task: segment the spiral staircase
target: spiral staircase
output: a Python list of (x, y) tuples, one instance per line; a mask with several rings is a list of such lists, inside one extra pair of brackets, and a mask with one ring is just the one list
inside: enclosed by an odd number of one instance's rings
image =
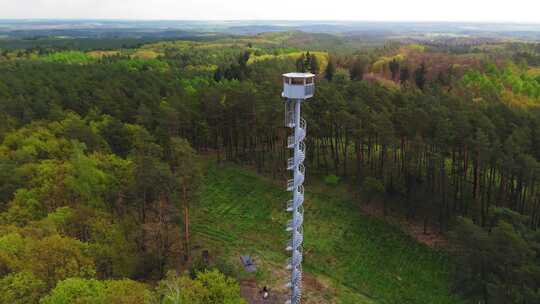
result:
[(305, 159), (306, 151), (304, 140), (306, 136), (307, 127), (304, 119), (300, 117), (300, 104), (301, 100), (289, 100), (285, 101), (285, 126), (293, 130), (293, 135), (289, 136), (287, 142), (287, 147), (293, 150), (293, 156), (287, 162), (287, 169), (293, 172), (293, 178), (287, 181), (287, 191), (292, 192), (293, 198), (287, 202), (286, 211), (292, 213), (292, 219), (287, 222), (286, 231), (291, 233), (291, 237), (286, 246), (286, 250), (291, 253), (291, 257), (287, 261), (286, 268), (290, 273), (290, 278), (286, 286), (290, 291), (290, 297), (286, 304), (300, 304), (301, 299), (302, 279), (302, 268), (301, 264), (303, 258), (302, 251), (304, 210), (303, 206), (304, 198), (304, 189), (303, 184), (305, 177), (305, 167), (303, 163)]

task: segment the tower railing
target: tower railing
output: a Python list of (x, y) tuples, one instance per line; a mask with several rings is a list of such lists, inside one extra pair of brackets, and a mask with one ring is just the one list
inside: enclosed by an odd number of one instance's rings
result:
[(314, 84), (310, 84), (312, 85), (306, 85), (305, 88), (305, 95), (310, 96), (314, 95), (314, 92), (315, 88)]
[(297, 250), (293, 252), (293, 256), (287, 259), (287, 263), (286, 266), (287, 270), (291, 270), (294, 268), (296, 268), (301, 264), (302, 260), (302, 256), (300, 252), (300, 251)]
[[(291, 231), (298, 230), (298, 229), (303, 223), (303, 214), (301, 213), (296, 213), (295, 216), (295, 218), (291, 220), (288, 220), (286, 228), (286, 231)], [(295, 237), (293, 234), (293, 238)]]
[(287, 203), (286, 211), (288, 212), (292, 212), (295, 211), (303, 213), (303, 206), (301, 200), (303, 201), (303, 198), (295, 200), (297, 201), (296, 205), (293, 200), (289, 200)]
[(300, 128), (304, 130), (304, 134), (307, 130), (307, 126), (306, 121), (302, 118), (300, 118)]

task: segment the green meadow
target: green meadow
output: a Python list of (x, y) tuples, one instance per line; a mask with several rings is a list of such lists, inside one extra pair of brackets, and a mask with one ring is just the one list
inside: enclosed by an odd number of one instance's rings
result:
[[(344, 186), (328, 186), (314, 177), (306, 186), (304, 264), (306, 297), (307, 303), (453, 303), (460, 303), (459, 299), (450, 294), (450, 279), (451, 263), (447, 256), (418, 243), (395, 227), (375, 218), (362, 214), (358, 204)], [(225, 258), (232, 267), (233, 274), (240, 279), (249, 278), (239, 265), (239, 254), (253, 254), (260, 270), (252, 276), (261, 285), (268, 285), (279, 290), (287, 278), (283, 266), (287, 257), (284, 249), (287, 236), (284, 228), (289, 214), (284, 209), (288, 194), (279, 183), (246, 169), (231, 165), (218, 166), (213, 164), (207, 167), (203, 185), (196, 208), (192, 208), (192, 229), (196, 248), (210, 251), (210, 255), (217, 259)]]

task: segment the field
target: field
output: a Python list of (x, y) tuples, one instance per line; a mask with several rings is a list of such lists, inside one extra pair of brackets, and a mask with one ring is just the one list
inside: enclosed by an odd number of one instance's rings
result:
[[(460, 303), (449, 291), (450, 262), (444, 255), (417, 243), (398, 229), (374, 218), (361, 214), (358, 205), (344, 186), (328, 187), (318, 179), (313, 178), (307, 186), (305, 228), (305, 254), (304, 269), (306, 273), (305, 286), (307, 303), (422, 303)], [(199, 250), (209, 250), (211, 258), (218, 259), (225, 258), (235, 276), (241, 279), (251, 278), (239, 268), (239, 254), (253, 254), (260, 269), (252, 278), (257, 280), (258, 284), (271, 286), (272, 290), (282, 291), (286, 276), (283, 265), (286, 259), (284, 247), (287, 237), (284, 227), (288, 214), (283, 210), (288, 194), (280, 185), (251, 171), (231, 165), (218, 166), (213, 164), (208, 166), (197, 206), (193, 208), (192, 221), (195, 247)]]

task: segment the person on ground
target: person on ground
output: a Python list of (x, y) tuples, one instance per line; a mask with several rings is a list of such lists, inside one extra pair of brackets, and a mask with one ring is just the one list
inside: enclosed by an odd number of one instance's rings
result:
[(261, 293), (262, 293), (262, 298), (265, 300), (269, 298), (269, 291), (267, 287), (268, 286), (264, 286)]

